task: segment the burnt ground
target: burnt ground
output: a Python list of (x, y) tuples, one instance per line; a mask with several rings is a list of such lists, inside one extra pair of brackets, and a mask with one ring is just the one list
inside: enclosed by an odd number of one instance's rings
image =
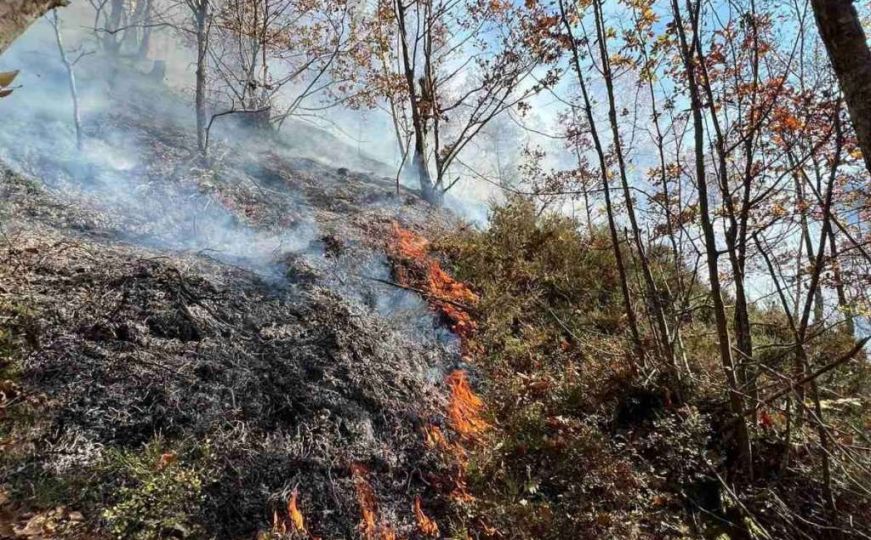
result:
[[(6, 146), (0, 173), (0, 213), (3, 231), (0, 247), (0, 306), (17, 345), (5, 367), (15, 366), (3, 398), (0, 506), (0, 537), (136, 536), (111, 529), (105, 512), (144, 485), (141, 477), (115, 465), (118, 456), (143, 455), (155, 445), (166, 459), (196, 473), (203, 483), (187, 514), (165, 537), (249, 538), (270, 526), (295, 489), (310, 532), (327, 539), (357, 537), (361, 514), (350, 466), (363, 464), (378, 501), (378, 514), (404, 537), (414, 536), (413, 497), (430, 500), (423, 472), (435, 466), (420, 436), (421, 423), (439, 422), (445, 406), (443, 375), (457, 360), (455, 341), (416, 295), (371, 280), (391, 277), (383, 249), (392, 219), (414, 229), (431, 232), (455, 225), (452, 217), (432, 211), (407, 189), (397, 194), (391, 180), (293, 157), (292, 147), (274, 140), (217, 143), (208, 167), (192, 157), (190, 133), (169, 123), (143, 125), (128, 115), (93, 115), (85, 128), (100, 157), (81, 159), (69, 150)], [(37, 122), (24, 127), (33, 140), (54, 128)], [(124, 132), (122, 143), (105, 134)]]

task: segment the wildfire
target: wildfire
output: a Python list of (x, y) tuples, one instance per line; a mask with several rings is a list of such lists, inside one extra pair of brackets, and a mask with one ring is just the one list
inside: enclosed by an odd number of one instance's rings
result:
[[(411, 287), (421, 292), (434, 310), (438, 311), (450, 324), (451, 329), (459, 338), (464, 356), (473, 358), (478, 350), (473, 340), (478, 328), (470, 312), (479, 303), (479, 297), (465, 284), (453, 278), (429, 252), (429, 242), (414, 232), (404, 229), (394, 222), (392, 226), (392, 239), (388, 246), (393, 260), (396, 279), (401, 285)], [(482, 434), (491, 426), (483, 419), (484, 403), (471, 389), (466, 371), (456, 369), (445, 378), (450, 394), (447, 415), (448, 424), (461, 440), (454, 441), (437, 425), (432, 424), (424, 428), (423, 433), (427, 447), (441, 452), (451, 464), (446, 483), (438, 482), (454, 501), (467, 503), (475, 500), (468, 490), (466, 480), (467, 446), (479, 442)], [(366, 539), (384, 540), (375, 536), (376, 529), (375, 512), (366, 510), (368, 484), (358, 483), (358, 496), (365, 515), (361, 527)], [(420, 497), (415, 497), (413, 509), (419, 532), (424, 536), (439, 537), (438, 525), (422, 511)]]
[(352, 464), (351, 469), (358, 501), (361, 509), (362, 518), (359, 528), (364, 539), (369, 540), (396, 540), (396, 535), (392, 528), (388, 525), (383, 523), (379, 524), (377, 518), (377, 500), (371, 486), (366, 478), (368, 471), (363, 465), (357, 464)]
[(437, 537), (439, 534), (439, 529), (437, 524), (422, 511), (421, 504), (421, 500), (419, 496), (416, 496), (413, 504), (413, 509), (419, 530), (423, 535)]
[(393, 223), (393, 240), (390, 247), (395, 257), (402, 261), (397, 273), (400, 283), (421, 289), (426, 294), (431, 305), (451, 322), (451, 329), (465, 342), (474, 335), (477, 327), (468, 310), (477, 304), (479, 297), (465, 284), (456, 280), (443, 269), (439, 262), (428, 255), (429, 243), (426, 239)]
[(287, 509), (290, 520), (295, 530), (299, 532), (306, 532), (303, 516), (299, 510), (297, 504), (297, 493), (295, 489), (288, 502)]
[(402, 228), (399, 224), (394, 222), (392, 226), (395, 242), (394, 247), (397, 252), (404, 257), (415, 260), (421, 260), (425, 258), (427, 254), (429, 242), (424, 238), (416, 234), (409, 230)]
[(484, 407), (484, 403), (472, 390), (469, 384), (466, 372), (462, 370), (455, 370), (447, 377), (446, 381), (451, 393), (448, 414), (453, 428), (463, 437), (473, 440), (489, 427), (485, 420), (481, 417)]
[(280, 515), (278, 511), (273, 511), (273, 521), (272, 532), (278, 534), (286, 534), (289, 532), (294, 532), (314, 540), (319, 540), (317, 537), (311, 536), (305, 526), (305, 521), (303, 516), (298, 507), (298, 493), (295, 488), (287, 502), (286, 515)]

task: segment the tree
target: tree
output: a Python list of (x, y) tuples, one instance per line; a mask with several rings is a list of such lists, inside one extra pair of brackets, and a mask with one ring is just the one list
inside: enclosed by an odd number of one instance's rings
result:
[(704, 135), (703, 105), (698, 78), (697, 62), (704, 60), (697, 58), (698, 49), (693, 45), (700, 40), (699, 31), (700, 2), (689, 2), (689, 26), (692, 31), (692, 40), (688, 37), (683, 15), (677, 0), (672, 0), (671, 4), (686, 87), (690, 98), (690, 106), (692, 118), (699, 213), (709, 279), (710, 293), (715, 319), (720, 357), (727, 383), (730, 405), (738, 435), (738, 452), (747, 476), (752, 478), (753, 470), (752, 444), (749, 427), (744, 414), (745, 400), (741, 390), (732, 349), (728, 320), (719, 271), (718, 261), (720, 253), (717, 244), (709, 198)]
[(391, 114), (406, 117), (394, 121), (400, 146), (405, 138), (401, 127), (407, 126), (414, 150), (403, 148), (403, 154), (412, 153), (411, 161), (423, 196), (430, 203), (439, 204), (445, 194), (461, 178), (450, 173), (452, 166), (463, 151), (494, 118), (514, 108), (523, 108), (525, 99), (556, 82), (556, 73), (547, 71), (538, 74), (537, 69), (554, 60), (556, 50), (539, 28), (547, 22), (538, 7), (517, 6), (506, 2), (488, 2), (472, 0), (398, 1), (381, 0), (373, 17), (373, 46), (378, 49), (364, 56), (361, 84), (380, 94), (369, 96), (369, 104), (381, 98), (389, 101)]
[(62, 39), (59, 16), (56, 9), (52, 11), (50, 22), (54, 31), (57, 46), (61, 60), (67, 73), (69, 90), (73, 105), (73, 118), (76, 137), (76, 142), (78, 150), (82, 150), (83, 146), (83, 137), (81, 125), (80, 107), (75, 74), (75, 66), (87, 53), (82, 49), (75, 58), (70, 58), (66, 50)]
[(228, 0), (215, 15), (215, 35), (209, 52), (218, 81), (218, 91), (222, 92), (229, 110), (219, 114), (234, 112), (253, 113), (254, 122), (261, 127), (280, 126), (289, 117), (303, 110), (326, 108), (329, 104), (306, 106), (306, 101), (316, 96), (326, 96), (331, 87), (342, 84), (345, 76), (341, 64), (353, 45), (355, 32), (349, 3), (300, 0)]
[(867, 171), (871, 174), (871, 52), (852, 0), (811, 0), (820, 35), (828, 53), (833, 68), (838, 78), (859, 142), (864, 158)]
[(633, 304), (628, 279), (628, 275), (617, 228), (609, 181), (609, 169), (604, 147), (593, 113), (592, 104), (581, 61), (582, 40), (577, 39), (574, 34), (572, 20), (577, 20), (579, 14), (568, 10), (563, 0), (559, 0), (559, 17), (566, 35), (565, 43), (570, 51), (572, 64), (576, 75), (583, 100), (582, 107), (586, 117), (587, 126), (598, 160), (610, 236), (616, 262), (626, 316), (635, 352), (639, 361), (643, 366), (645, 355), (638, 320)]

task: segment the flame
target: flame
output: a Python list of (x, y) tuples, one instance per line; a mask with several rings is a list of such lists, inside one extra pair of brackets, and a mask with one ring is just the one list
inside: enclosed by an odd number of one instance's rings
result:
[(427, 255), (429, 242), (421, 236), (407, 229), (402, 228), (397, 222), (392, 223), (392, 231), (396, 242), (394, 247), (399, 254), (406, 258), (416, 260), (424, 259)]
[(297, 493), (294, 489), (287, 505), (287, 511), (292, 525), (297, 532), (306, 532), (303, 515), (302, 515), (297, 506)]
[(359, 528), (364, 539), (369, 540), (396, 540), (396, 533), (389, 525), (384, 523), (378, 524), (377, 515), (377, 500), (375, 496), (374, 491), (366, 478), (368, 471), (362, 464), (351, 464), (351, 470), (357, 496), (359, 506), (360, 505), (362, 517)]
[(278, 511), (273, 511), (273, 518), (272, 531), (274, 534), (278, 534), (282, 535), (287, 532), (285, 520), (281, 517), (279, 517)]
[(432, 425), (424, 427), (424, 433), (427, 446), (433, 449), (448, 449), (449, 444), (442, 430), (438, 426)]
[(466, 372), (462, 370), (455, 370), (447, 377), (446, 381), (451, 393), (448, 414), (453, 428), (463, 437), (474, 440), (489, 427), (485, 420), (481, 417), (484, 407), (483, 401), (473, 392), (469, 384)]
[(413, 509), (419, 530), (423, 535), (437, 537), (439, 534), (439, 529), (437, 524), (422, 511), (421, 504), (421, 500), (419, 496), (415, 496), (413, 505)]
[(443, 269), (438, 261), (428, 255), (429, 243), (426, 239), (415, 233), (401, 227), (395, 221), (392, 225), (393, 239), (389, 246), (395, 258), (399, 259), (396, 269), (397, 278), (400, 283), (421, 289), (427, 296), (433, 308), (440, 312), (450, 321), (452, 331), (462, 338), (464, 343), (476, 333), (478, 327), (464, 306), (474, 307), (480, 298), (465, 284), (456, 280)]
[(358, 501), (361, 509), (362, 516), (362, 520), (359, 527), (365, 538), (374, 538), (376, 530), (376, 519), (377, 505), (374, 493), (371, 487), (365, 477), (368, 471), (365, 467), (359, 464), (352, 464), (351, 469)]
[[(394, 222), (392, 226), (393, 236), (387, 247), (393, 260), (396, 279), (400, 284), (420, 290), (433, 308), (449, 321), (451, 330), (459, 337), (464, 358), (470, 359), (482, 351), (473, 340), (478, 328), (470, 313), (481, 299), (467, 285), (455, 279), (443, 269), (438, 260), (429, 255), (429, 242), (415, 233), (404, 229)], [(481, 434), (491, 427), (482, 417), (484, 403), (472, 390), (465, 370), (454, 370), (445, 380), (450, 392), (447, 416), (450, 426), (462, 440), (451, 441), (437, 425), (425, 426), (423, 432), (426, 445), (441, 452), (451, 463), (449, 476), (444, 486), (453, 500), (459, 503), (466, 503), (476, 500), (468, 491), (466, 476), (468, 462), (467, 445), (479, 442)], [(422, 512), (420, 498), (415, 498), (413, 509), (420, 533), (425, 536), (437, 537), (440, 533), (437, 524)], [(375, 513), (368, 519), (358, 486), (358, 497), (364, 510), (364, 519), (361, 527), (367, 540), (376, 539)], [(494, 529), (488, 532), (491, 536), (498, 534)]]
[(282, 535), (286, 534), (290, 531), (294, 531), (314, 540), (319, 540), (319, 538), (310, 534), (306, 528), (304, 518), (298, 507), (298, 493), (295, 488), (287, 502), (286, 515), (281, 515), (276, 509), (273, 513), (272, 533)]

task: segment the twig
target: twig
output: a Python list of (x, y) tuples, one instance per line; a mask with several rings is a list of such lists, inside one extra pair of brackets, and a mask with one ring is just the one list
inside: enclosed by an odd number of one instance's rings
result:
[(408, 291), (417, 293), (425, 297), (449, 304), (469, 312), (477, 313), (477, 309), (475, 307), (438, 296), (427, 291), (388, 280), (364, 275), (358, 275), (359, 277), (391, 286)]

